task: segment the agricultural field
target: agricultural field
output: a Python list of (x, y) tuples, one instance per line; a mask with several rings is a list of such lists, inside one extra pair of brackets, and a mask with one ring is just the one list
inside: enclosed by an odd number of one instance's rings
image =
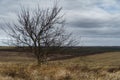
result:
[[(68, 48), (68, 53), (63, 54), (53, 54), (49, 55), (49, 61), (46, 63), (40, 66), (41, 65), (37, 65), (36, 61), (32, 55), (29, 55), (32, 53), (28, 52), (24, 52), (16, 51), (9, 49), (1, 48), (0, 53), (0, 80), (120, 80), (120, 53), (119, 48), (106, 48), (100, 49), (102, 48), (91, 47), (93, 48), (72, 48), (72, 52), (71, 53), (71, 49)], [(81, 54), (84, 53), (85, 55)], [(74, 52), (76, 53), (73, 53)], [(81, 53), (78, 53), (79, 52)]]

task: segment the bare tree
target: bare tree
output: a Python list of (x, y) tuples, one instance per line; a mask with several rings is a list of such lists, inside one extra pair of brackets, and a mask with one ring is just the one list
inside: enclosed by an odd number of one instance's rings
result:
[(7, 24), (8, 30), (9, 30), (8, 33), (10, 36), (11, 37), (18, 42), (20, 42), (16, 44), (15, 42), (15, 45), (20, 44), (24, 44), (26, 46), (32, 47), (35, 56), (38, 62), (39, 65), (45, 61), (46, 61), (49, 50), (53, 47), (57, 47), (72, 46), (74, 42), (74, 41), (71, 36), (71, 33), (67, 33), (65, 30), (64, 26), (65, 24), (65, 20), (63, 19), (63, 15), (61, 15), (61, 13), (62, 7), (58, 7), (58, 6), (56, 3), (52, 8), (40, 9), (42, 8), (38, 7), (34, 10), (26, 9), (27, 8), (22, 8), (20, 13), (18, 15), (17, 23), (9, 24)]

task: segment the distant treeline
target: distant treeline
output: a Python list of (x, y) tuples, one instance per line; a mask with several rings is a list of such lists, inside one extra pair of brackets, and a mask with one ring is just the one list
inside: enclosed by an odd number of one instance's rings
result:
[[(70, 54), (83, 55), (96, 54), (106, 52), (115, 52), (120, 51), (120, 46), (81, 46), (83, 47), (79, 46), (75, 46), (71, 47), (51, 47), (49, 51), (51, 52), (49, 53), (56, 54), (58, 50), (60, 50), (59, 53), (62, 54)], [(7, 47), (3, 46), (5, 47), (1, 46), (0, 49), (0, 51), (27, 51), (25, 52), (29, 51), (27, 52), (31, 51), (31, 48), (25, 47)], [(45, 47), (42, 48), (47, 49)]]

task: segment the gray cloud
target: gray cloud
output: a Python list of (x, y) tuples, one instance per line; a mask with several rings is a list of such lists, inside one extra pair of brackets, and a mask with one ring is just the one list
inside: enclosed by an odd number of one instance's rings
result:
[[(118, 40), (120, 33), (120, 4), (119, 6), (120, 1), (118, 0), (81, 0), (60, 0), (60, 5), (63, 6), (63, 13), (67, 14), (65, 16), (67, 22), (66, 27), (67, 27), (67, 31), (69, 31), (73, 32), (76, 37), (78, 37), (78, 41), (81, 35), (84, 39), (83, 40), (85, 41), (85, 45), (101, 45), (97, 43), (99, 43), (99, 40), (102, 44), (107, 45), (112, 45), (112, 43), (113, 41), (113, 44), (117, 45), (119, 45), (115, 43), (119, 40), (120, 40), (119, 38)], [(51, 7), (53, 3), (56, 0), (0, 0), (0, 23), (1, 25), (5, 23), (4, 22), (3, 20), (10, 21), (15, 21), (16, 19), (16, 13), (19, 12), (20, 6), (21, 5), (26, 7), (35, 8), (39, 3), (41, 7)], [(0, 35), (0, 38), (5, 38), (5, 34), (4, 36)], [(111, 43), (106, 43), (107, 39), (109, 41), (107, 42), (111, 42)], [(87, 38), (84, 38), (85, 37)], [(107, 44), (104, 44), (105, 43)]]

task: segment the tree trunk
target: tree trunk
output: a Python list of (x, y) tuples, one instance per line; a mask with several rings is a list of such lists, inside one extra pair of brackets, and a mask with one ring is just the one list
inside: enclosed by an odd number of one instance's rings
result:
[(42, 63), (40, 59), (41, 58), (37, 58), (37, 64), (39, 65), (43, 64)]

